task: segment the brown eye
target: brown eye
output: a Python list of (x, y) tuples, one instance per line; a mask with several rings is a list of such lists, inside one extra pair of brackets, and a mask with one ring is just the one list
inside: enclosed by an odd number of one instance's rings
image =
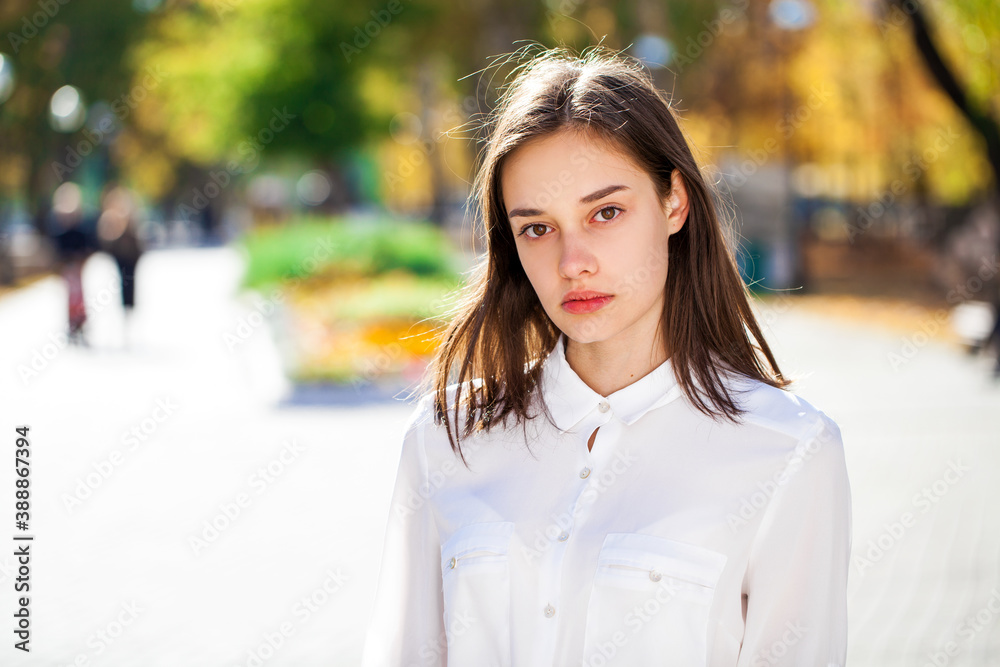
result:
[[(538, 238), (546, 233), (545, 232), (548, 226), (540, 223), (533, 223), (525, 226), (519, 234), (520, 235), (526, 235), (530, 238)], [(532, 233), (528, 234), (528, 230), (532, 230)]]
[[(601, 221), (610, 221), (615, 219), (619, 216), (617, 214), (623, 210), (615, 206), (609, 206), (602, 209), (598, 212), (598, 216)], [(608, 214), (610, 211), (610, 215)]]

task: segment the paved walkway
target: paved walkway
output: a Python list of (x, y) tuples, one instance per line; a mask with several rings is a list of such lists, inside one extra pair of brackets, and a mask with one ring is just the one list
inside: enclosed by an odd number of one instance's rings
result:
[[(89, 260), (85, 274), (94, 328), (93, 348), (85, 350), (61, 344), (66, 289), (54, 278), (0, 299), (0, 435), (13, 445), (15, 424), (32, 426), (32, 650), (29, 656), (13, 649), (10, 631), (0, 653), (0, 665), (357, 666), (374, 589), (383, 529), (408, 405), (400, 401), (366, 401), (359, 396), (340, 406), (289, 405), (272, 332), (254, 316), (254, 302), (235, 297), (241, 266), (235, 251), (224, 249), (151, 251), (139, 267), (136, 317), (125, 336), (113, 264), (101, 254)], [(1000, 473), (1000, 388), (988, 381), (987, 366), (937, 342), (905, 349), (901, 335), (844, 323), (781, 303), (762, 308), (785, 371), (808, 373), (796, 390), (840, 422), (845, 439), (855, 507), (855, 557), (851, 578), (851, 666), (1000, 665), (1000, 615), (987, 605), (1000, 586), (1000, 525), (994, 508)], [(13, 547), (0, 550), (0, 613), (13, 623)], [(10, 499), (13, 480), (10, 462), (0, 466), (0, 496)], [(2, 539), (12, 545), (13, 525)], [(890, 355), (908, 353), (903, 364)]]

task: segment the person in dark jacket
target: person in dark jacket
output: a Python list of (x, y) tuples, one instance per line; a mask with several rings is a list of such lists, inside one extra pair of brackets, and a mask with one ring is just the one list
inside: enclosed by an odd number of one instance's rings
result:
[(97, 224), (97, 233), (102, 249), (112, 256), (119, 270), (121, 282), (121, 300), (125, 316), (124, 331), (126, 346), (130, 337), (129, 332), (135, 304), (135, 282), (137, 265), (144, 249), (137, 230), (137, 208), (133, 194), (125, 187), (114, 185), (107, 189), (102, 199), (102, 212)]
[(144, 250), (136, 228), (136, 208), (133, 196), (128, 190), (120, 186), (116, 186), (107, 191), (103, 200), (103, 210), (98, 222), (97, 229), (102, 249), (110, 254), (114, 259), (121, 275), (121, 292), (122, 304), (126, 314), (130, 314), (135, 304), (135, 278), (138, 261)]
[(68, 181), (57, 188), (53, 195), (53, 204), (52, 211), (56, 225), (53, 240), (57, 257), (58, 267), (66, 283), (68, 291), (68, 319), (69, 327), (68, 336), (70, 343), (88, 345), (84, 331), (87, 315), (82, 282), (82, 269), (85, 262), (95, 249), (95, 242), (83, 227), (82, 193), (78, 185)]

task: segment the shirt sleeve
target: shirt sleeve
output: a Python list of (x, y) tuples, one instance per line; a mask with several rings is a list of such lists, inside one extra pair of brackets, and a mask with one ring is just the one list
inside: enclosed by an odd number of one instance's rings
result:
[(406, 429), (389, 512), (374, 607), (366, 635), (362, 660), (363, 667), (446, 667), (446, 640), (443, 616), (442, 574), (440, 564), (440, 543), (429, 497), (428, 475), (422, 428), (428, 405), (422, 401), (412, 415)]
[(789, 667), (807, 665), (821, 667), (842, 667), (846, 661), (848, 628), (847, 621), (847, 584), (852, 538), (851, 494), (840, 430), (834, 421), (821, 412), (819, 422), (800, 442), (776, 481), (778, 485), (764, 514), (750, 554), (744, 589), (746, 609), (745, 630), (737, 667)]

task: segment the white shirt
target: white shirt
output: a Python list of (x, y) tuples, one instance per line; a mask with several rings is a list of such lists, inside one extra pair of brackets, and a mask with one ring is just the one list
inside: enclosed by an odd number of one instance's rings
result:
[[(443, 427), (433, 425), (432, 394), (422, 397), (407, 424), (388, 520), (375, 605), (365, 644), (363, 667), (437, 666), (460, 667), (578, 667), (669, 665), (676, 667), (839, 666), (845, 664), (847, 643), (847, 586), (852, 530), (851, 496), (840, 429), (827, 415), (794, 394), (748, 379), (733, 382), (747, 411), (742, 425), (713, 421), (690, 404), (674, 378), (670, 359), (635, 383), (602, 398), (567, 365), (563, 336), (545, 360), (541, 387), (558, 429), (541, 416), (528, 423), (529, 454), (522, 429), (510, 420), (461, 441), (472, 472), (454, 455)], [(591, 434), (599, 429), (591, 452), (586, 445)]]

